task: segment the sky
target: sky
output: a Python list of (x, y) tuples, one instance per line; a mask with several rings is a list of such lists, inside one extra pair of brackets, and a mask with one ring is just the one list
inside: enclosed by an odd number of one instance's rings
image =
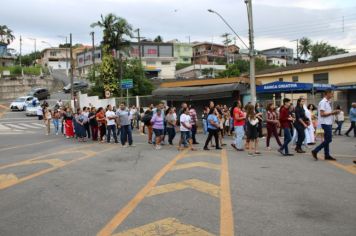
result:
[[(175, 39), (185, 42), (202, 41), (221, 43), (223, 39), (221, 35), (225, 33), (232, 33), (216, 14), (210, 13), (206, 9), (212, 9), (224, 17), (248, 46), (248, 27), (246, 6), (243, 0), (79, 0), (12, 0), (7, 2), (6, 7), (0, 7), (0, 25), (4, 24), (13, 30), (16, 40), (9, 46), (19, 52), (19, 39), (21, 34), (23, 41), (22, 54), (34, 52), (34, 39), (36, 39), (37, 51), (50, 46), (56, 46), (66, 40), (59, 35), (66, 36), (73, 33), (73, 43), (91, 44), (90, 32), (94, 31), (96, 36), (95, 43), (99, 44), (102, 37), (102, 30), (98, 28), (90, 28), (91, 23), (98, 21), (101, 14), (113, 13), (126, 19), (135, 29), (140, 27), (141, 35), (151, 40), (160, 34), (165, 41)], [(255, 37), (255, 48), (259, 50), (280, 46), (284, 46), (296, 49), (296, 39), (306, 36), (314, 42), (323, 41), (350, 51), (356, 51), (356, 1), (351, 0), (252, 0)], [(244, 49), (243, 43), (237, 39), (235, 44)]]

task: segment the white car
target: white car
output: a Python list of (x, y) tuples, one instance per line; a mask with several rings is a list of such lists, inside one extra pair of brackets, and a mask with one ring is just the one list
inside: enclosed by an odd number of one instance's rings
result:
[(32, 100), (35, 100), (37, 104), (39, 102), (37, 98), (32, 96), (23, 96), (25, 97), (20, 97), (18, 98), (10, 104), (10, 108), (12, 111), (17, 110), (23, 111), (27, 109), (25, 108), (34, 101)]
[(31, 103), (27, 105), (25, 114), (27, 115), (25, 116), (37, 116), (37, 112), (40, 107), (40, 104), (38, 103), (35, 104), (37, 105), (34, 105)]

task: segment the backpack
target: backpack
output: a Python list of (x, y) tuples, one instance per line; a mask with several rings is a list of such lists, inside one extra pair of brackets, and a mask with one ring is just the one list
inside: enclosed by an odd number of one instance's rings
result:
[(144, 114), (144, 116), (142, 118), (142, 122), (147, 126), (151, 125), (150, 120), (151, 122), (152, 117), (152, 113), (150, 112), (151, 113)]

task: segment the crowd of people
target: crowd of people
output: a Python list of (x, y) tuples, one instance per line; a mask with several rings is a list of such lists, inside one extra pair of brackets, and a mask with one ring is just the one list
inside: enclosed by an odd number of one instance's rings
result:
[[(334, 131), (334, 135), (341, 135), (342, 128), (345, 118), (343, 111), (339, 105), (333, 110), (331, 100), (333, 96), (333, 91), (326, 91), (325, 96), (320, 102), (317, 108), (314, 104), (306, 104), (305, 97), (300, 97), (294, 106), (289, 98), (285, 98), (281, 106), (277, 107), (272, 103), (267, 104), (265, 109), (259, 102), (255, 105), (249, 103), (244, 106), (238, 99), (231, 108), (226, 105), (216, 104), (212, 101), (204, 108), (201, 116), (192, 104), (182, 103), (180, 108), (168, 107), (163, 103), (152, 105), (145, 109), (133, 106), (127, 107), (125, 103), (121, 103), (118, 108), (108, 105), (104, 107), (88, 107), (78, 108), (74, 111), (69, 107), (63, 106), (62, 102), (58, 102), (52, 112), (46, 103), (42, 104), (41, 110), (38, 114), (39, 119), (43, 119), (46, 127), (46, 135), (50, 135), (50, 124), (53, 123), (55, 135), (62, 134), (68, 139), (75, 138), (80, 142), (85, 142), (89, 139), (103, 143), (120, 143), (124, 147), (134, 147), (132, 133), (135, 128), (142, 134), (147, 134), (147, 142), (159, 151), (164, 144), (173, 145), (177, 132), (181, 133), (177, 142), (179, 150), (186, 148), (196, 151), (198, 125), (202, 124), (202, 130), (206, 137), (203, 149), (207, 151), (211, 148), (222, 149), (226, 144), (225, 136), (234, 136), (234, 140), (231, 145), (237, 152), (247, 151), (249, 156), (256, 156), (261, 155), (259, 145), (260, 139), (265, 138), (267, 150), (271, 150), (271, 138), (274, 137), (278, 146), (277, 151), (284, 156), (293, 156), (288, 147), (291, 141), (296, 153), (305, 153), (306, 148), (311, 148), (319, 137), (321, 144), (311, 151), (313, 157), (318, 161), (317, 154), (323, 148), (326, 160), (336, 160), (330, 154), (329, 145), (332, 140), (332, 127), (334, 120), (338, 126)], [(349, 113), (351, 124), (350, 129), (344, 134), (348, 136), (353, 129), (356, 138), (356, 103), (353, 103)], [(266, 137), (263, 133), (264, 125), (266, 129)], [(282, 143), (281, 138), (282, 131), (284, 139)]]

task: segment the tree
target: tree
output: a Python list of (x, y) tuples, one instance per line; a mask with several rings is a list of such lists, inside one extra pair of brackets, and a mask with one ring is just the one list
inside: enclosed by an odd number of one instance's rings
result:
[(124, 62), (124, 79), (132, 79), (134, 88), (130, 90), (131, 95), (135, 96), (140, 95), (149, 95), (151, 94), (154, 87), (150, 80), (141, 75), (145, 74), (144, 73), (144, 69), (142, 65), (138, 59), (129, 59)]
[[(312, 42), (309, 38), (303, 37), (303, 38), (299, 40), (299, 49), (298, 47), (300, 55), (304, 55), (307, 58), (310, 54), (311, 52)], [(297, 56), (299, 56), (298, 54)]]
[(163, 38), (159, 35), (154, 39), (154, 42), (161, 43), (163, 42)]
[(12, 30), (10, 29), (5, 25), (0, 25), (0, 42), (7, 44), (9, 44), (15, 39), (15, 35), (14, 37)]
[(328, 43), (321, 41), (319, 42), (317, 42), (311, 46), (311, 60), (315, 62), (318, 61), (319, 58), (339, 54), (346, 53), (348, 52), (344, 49), (329, 45)]
[(235, 64), (231, 64), (227, 65), (227, 69), (219, 73), (219, 77), (231, 77), (240, 76), (240, 74), (241, 74), (237, 63), (233, 63)]
[[(31, 66), (35, 64), (35, 60), (41, 58), (41, 52), (37, 51), (35, 54), (35, 52), (29, 53), (31, 54), (22, 55), (21, 58), (21, 64), (24, 66)], [(15, 64), (19, 65), (20, 60), (20, 57), (17, 57), (15, 61)]]

